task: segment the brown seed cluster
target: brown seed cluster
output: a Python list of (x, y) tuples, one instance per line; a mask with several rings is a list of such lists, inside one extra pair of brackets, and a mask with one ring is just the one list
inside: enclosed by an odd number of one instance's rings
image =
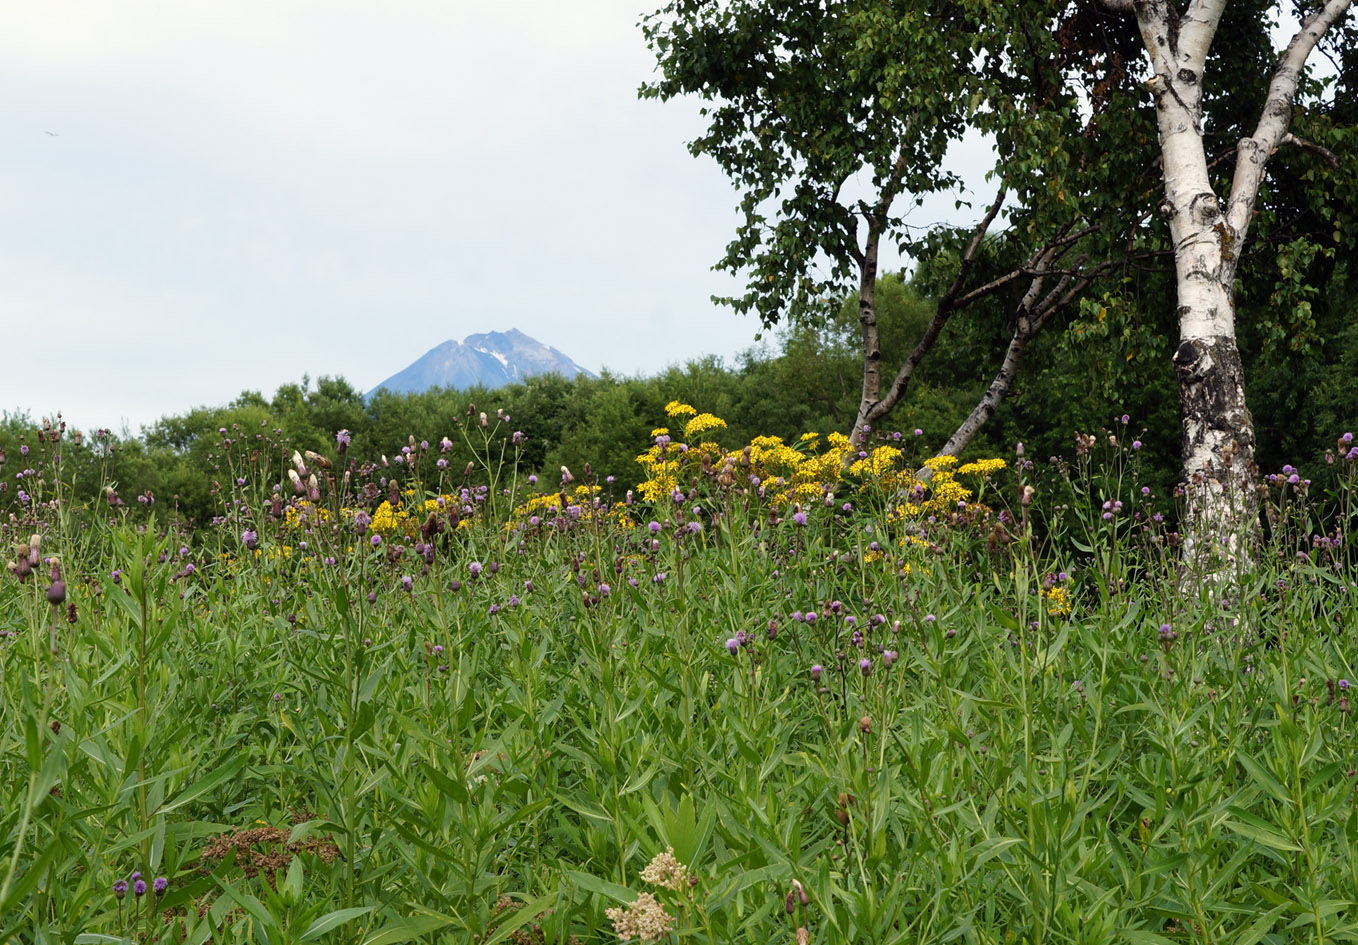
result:
[(290, 831), (271, 826), (239, 828), (211, 839), (199, 853), (205, 865), (224, 859), (234, 851), (237, 864), (248, 879), (263, 873), (271, 888), (276, 888), (275, 874), (287, 868), (296, 854), (303, 853), (311, 854), (328, 865), (343, 856), (329, 834), (288, 843)]

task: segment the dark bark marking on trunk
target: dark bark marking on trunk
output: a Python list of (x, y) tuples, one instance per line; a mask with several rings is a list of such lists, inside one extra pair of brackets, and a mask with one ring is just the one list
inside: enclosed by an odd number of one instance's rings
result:
[[(1252, 418), (1243, 397), (1243, 368), (1238, 348), (1232, 338), (1220, 337), (1187, 341), (1181, 344), (1172, 359), (1180, 389), (1181, 408), (1185, 417), (1192, 417), (1201, 423), (1203, 428), (1229, 433), (1235, 442), (1233, 454), (1246, 462), (1253, 462), (1254, 438)], [(1186, 429), (1184, 446), (1187, 456), (1195, 444), (1190, 441)]]

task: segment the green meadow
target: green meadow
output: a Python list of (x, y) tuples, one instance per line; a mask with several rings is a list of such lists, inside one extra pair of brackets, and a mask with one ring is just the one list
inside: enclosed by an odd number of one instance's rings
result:
[(1256, 553), (1224, 582), (1204, 585), (1177, 565), (1173, 497), (1144, 489), (1126, 429), (1095, 433), (1076, 454), (1036, 462), (1017, 453), (918, 473), (909, 438), (877, 431), (858, 456), (836, 437), (720, 444), (722, 420), (672, 403), (667, 426), (639, 444), (636, 481), (601, 480), (584, 467), (537, 481), (516, 464), (518, 441), (469, 415), (448, 430), (477, 460), (447, 464), (440, 443), (412, 443), (399, 455), (355, 461), (346, 437), (319, 454), (223, 427), (210, 522), (185, 523), (164, 496), (73, 498), (62, 479), (60, 431), (46, 431), (2, 470), (28, 498), (5, 524), (0, 599), (0, 942), (69, 943), (817, 943), (1334, 942), (1358, 939), (1358, 762), (1352, 706), (1358, 606), (1352, 521), (1357, 457), (1342, 440), (1325, 483), (1271, 477)]

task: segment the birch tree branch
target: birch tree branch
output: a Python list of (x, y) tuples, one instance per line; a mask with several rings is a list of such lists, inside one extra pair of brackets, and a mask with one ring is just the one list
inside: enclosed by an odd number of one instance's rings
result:
[(1351, 0), (1328, 0), (1304, 19), (1299, 30), (1289, 43), (1270, 82), (1267, 98), (1254, 135), (1239, 142), (1237, 162), (1226, 213), (1226, 222), (1233, 228), (1237, 241), (1243, 239), (1251, 218), (1267, 160), (1285, 138), (1290, 121), (1297, 87), (1307, 58), (1326, 31), (1348, 11)]
[(1309, 151), (1316, 154), (1328, 163), (1333, 169), (1338, 170), (1341, 165), (1339, 157), (1328, 149), (1315, 143), (1289, 133), (1283, 136), (1280, 145), (1292, 145), (1302, 150)]
[(1181, 68), (1191, 69), (1200, 79), (1210, 47), (1228, 0), (1195, 0), (1181, 19), (1178, 42)]

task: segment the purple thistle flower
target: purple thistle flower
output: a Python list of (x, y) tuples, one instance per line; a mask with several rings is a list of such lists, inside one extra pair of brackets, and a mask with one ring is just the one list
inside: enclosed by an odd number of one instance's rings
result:
[(139, 898), (145, 894), (147, 890), (147, 885), (143, 879), (136, 879), (133, 885), (133, 891), (135, 896)]
[(129, 885), (126, 880), (119, 880), (113, 883), (112, 888), (113, 893), (118, 900), (122, 900), (128, 891)]
[(153, 888), (155, 895), (159, 897), (165, 895), (168, 887), (168, 879), (165, 877), (156, 877), (153, 882)]
[(872, 661), (868, 658), (865, 657), (859, 661), (859, 667), (862, 675), (866, 676), (871, 673), (872, 665)]
[(738, 654), (740, 647), (740, 641), (733, 637), (726, 640), (724, 645), (732, 657)]
[(479, 577), (483, 570), (483, 567), (480, 562), (474, 561), (469, 564), (469, 573), (474, 578)]
[(823, 671), (823, 667), (819, 664), (813, 664), (810, 671), (813, 681), (820, 681)]

